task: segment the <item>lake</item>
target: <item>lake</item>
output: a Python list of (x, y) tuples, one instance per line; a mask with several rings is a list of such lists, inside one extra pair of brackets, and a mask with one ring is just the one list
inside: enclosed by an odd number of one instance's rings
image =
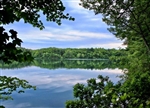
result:
[(13, 69), (1, 68), (0, 71), (1, 72), (1, 76), (5, 76), (18, 77), (18, 78), (27, 80), (30, 84), (36, 86), (38, 90), (29, 89), (25, 90), (25, 93), (17, 94), (19, 93), (13, 92), (12, 94), (13, 100), (10, 100), (2, 101), (2, 99), (0, 104), (5, 106), (7, 108), (56, 108), (64, 108), (65, 106), (65, 101), (70, 100), (74, 99), (73, 96), (73, 86), (77, 83), (83, 83), (85, 84), (87, 79), (93, 78), (97, 78), (98, 75), (109, 76), (111, 80), (115, 83), (120, 79), (117, 76), (122, 74), (122, 70), (117, 68), (117, 67), (113, 69), (106, 68), (102, 69), (94, 68), (90, 69), (84, 68), (77, 68), (79, 67), (73, 68), (59, 67), (54, 69), (41, 67), (39, 66), (32, 65), (30, 66)]

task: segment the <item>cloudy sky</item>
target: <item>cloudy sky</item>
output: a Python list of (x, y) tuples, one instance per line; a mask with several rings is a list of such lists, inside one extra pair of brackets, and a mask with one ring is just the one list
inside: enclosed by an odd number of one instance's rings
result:
[(28, 24), (24, 24), (23, 21), (22, 21), (12, 24), (5, 26), (6, 30), (13, 29), (17, 31), (18, 31), (18, 37), (22, 39), (23, 41), (22, 47), (33, 49), (45, 48), (50, 47), (67, 48), (71, 47), (72, 48), (89, 48), (93, 47), (93, 48), (97, 47), (108, 48), (115, 48), (124, 47), (123, 45), (122, 47), (122, 42), (110, 33), (109, 33), (107, 29), (107, 25), (103, 22), (102, 23), (102, 19), (101, 15), (96, 15), (91, 11), (85, 9), (80, 6), (79, 5), (80, 0), (62, 0), (66, 8), (65, 13), (68, 13), (75, 18), (75, 21), (63, 20), (61, 26), (59, 26), (55, 23), (51, 22), (46, 22), (46, 21), (43, 16), (42, 18), (45, 28), (45, 29), (41, 31), (37, 28), (33, 28), (32, 26)]

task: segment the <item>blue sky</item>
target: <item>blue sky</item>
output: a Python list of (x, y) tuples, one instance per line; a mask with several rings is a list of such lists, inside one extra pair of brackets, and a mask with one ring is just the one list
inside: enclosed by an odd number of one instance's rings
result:
[(45, 29), (41, 31), (37, 28), (32, 27), (32, 25), (22, 23), (24, 22), (22, 21), (8, 25), (5, 26), (6, 30), (13, 29), (17, 31), (18, 31), (18, 37), (22, 39), (23, 40), (22, 47), (33, 49), (45, 48), (49, 47), (68, 48), (92, 48), (90, 47), (97, 48), (99, 47), (104, 48), (119, 48), (119, 47), (123, 48), (125, 46), (122, 46), (122, 42), (109, 32), (107, 29), (108, 26), (103, 22), (102, 23), (102, 19), (101, 15), (94, 15), (94, 12), (87, 10), (80, 6), (79, 5), (80, 0), (63, 0), (64, 5), (66, 8), (65, 13), (69, 13), (71, 16), (75, 18), (75, 21), (63, 20), (61, 26), (59, 26), (55, 23), (46, 21), (43, 16), (41, 18), (44, 24), (45, 28)]

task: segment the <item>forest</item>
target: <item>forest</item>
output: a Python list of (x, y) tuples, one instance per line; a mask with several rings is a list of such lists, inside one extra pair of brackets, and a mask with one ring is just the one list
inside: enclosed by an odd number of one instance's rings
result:
[(113, 49), (96, 48), (41, 48), (43, 49), (31, 50), (30, 50), (32, 54), (32, 55), (35, 59), (46, 60), (61, 60), (65, 59), (66, 60), (71, 59), (69, 60), (78, 59), (100, 59), (115, 60), (119, 60), (122, 56), (122, 58), (127, 55), (126, 52), (127, 52), (126, 49), (117, 49), (119, 50)]
[(101, 69), (110, 68), (114, 69), (117, 68), (124, 69), (123, 61), (126, 60), (127, 54), (127, 49), (113, 49), (95, 48), (57, 48), (52, 47), (48, 48), (45, 48), (34, 50), (23, 48), (18, 48), (26, 52), (30, 52), (34, 59), (32, 62), (25, 62), (19, 63), (21, 62), (11, 61), (13, 62), (9, 64), (3, 63), (1, 60), (0, 68), (4, 69), (7, 68), (13, 69), (14, 68), (22, 68), (28, 66), (36, 66), (44, 68), (52, 69), (61, 68), (74, 68), (93, 69)]

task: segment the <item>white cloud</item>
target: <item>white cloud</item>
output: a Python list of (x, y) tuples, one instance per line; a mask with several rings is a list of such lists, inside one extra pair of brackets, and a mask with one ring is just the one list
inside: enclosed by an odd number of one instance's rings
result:
[(25, 33), (19, 33), (20, 37), (23, 41), (34, 42), (40, 42), (40, 40), (42, 44), (44, 41), (42, 40), (48, 40), (63, 41), (76, 41), (90, 38), (101, 39), (109, 39), (114, 38), (111, 34), (107, 33), (99, 33), (91, 32), (83, 31), (67, 29), (66, 30), (64, 29), (59, 28), (55, 29), (57, 28), (48, 27), (47, 29), (42, 31), (36, 30), (32, 30), (28, 31)]
[(72, 9), (68, 12), (71, 13), (77, 13), (75, 14), (79, 13), (77, 14), (83, 14), (81, 15), (88, 19), (91, 19), (91, 21), (94, 20), (92, 21), (97, 20), (101, 20), (100, 16), (99, 18), (100, 15), (95, 15), (93, 11), (86, 9), (80, 5), (79, 4), (81, 3), (80, 0), (63, 0), (63, 1), (66, 5), (67, 6)]
[(21, 39), (24, 41), (31, 42), (35, 42), (33, 43), (39, 42), (44, 43), (44, 40), (50, 41), (54, 40), (55, 41), (72, 41), (81, 40), (81, 38), (79, 37), (74, 37), (70, 35), (60, 34), (59, 33), (57, 34), (51, 32), (43, 31), (32, 31), (30, 32), (29, 32), (25, 34), (19, 34), (21, 35)]
[(73, 13), (86, 14), (88, 14), (88, 10), (84, 9), (83, 7), (78, 4), (81, 3), (80, 0), (63, 0), (63, 4), (64, 2), (69, 8), (70, 6), (71, 10), (70, 12)]
[(98, 33), (92, 32), (80, 31), (72, 30), (70, 31), (65, 34), (70, 35), (71, 35), (79, 37), (92, 38), (108, 38), (106, 39), (111, 38), (112, 38), (112, 35), (111, 35), (107, 33)]
[(121, 48), (126, 48), (126, 46), (121, 44), (124, 44), (121, 42), (112, 42), (110, 43), (106, 43), (100, 44), (102, 43), (98, 44), (92, 44), (79, 46), (79, 48), (86, 48), (88, 47), (99, 48), (97, 47), (109, 49), (114, 48), (118, 49)]
[(92, 18), (91, 21), (98, 21), (102, 19), (99, 18)]
[[(50, 26), (46, 26), (44, 30), (40, 31), (40, 30), (36, 28), (29, 29), (25, 28), (27, 27), (20, 29), (20, 27), (13, 25), (7, 26), (7, 28), (11, 28), (14, 27), (18, 32), (18, 36), (23, 40), (24, 44), (24, 46), (26, 42), (32, 44), (33, 42), (35, 46), (35, 44), (39, 44), (41, 43), (46, 46), (47, 44), (47, 47), (55, 45), (59, 42), (59, 43), (62, 47), (64, 45), (60, 42), (66, 42), (67, 45), (67, 42), (72, 42), (73, 47), (77, 47), (81, 48), (86, 47), (84, 48), (95, 47), (109, 48), (113, 48), (124, 47), (123, 45), (122, 47), (122, 42), (117, 40), (118, 41), (114, 41), (115, 37), (111, 33), (107, 33), (95, 32), (89, 31), (86, 29), (87, 26), (91, 26), (92, 25), (94, 30), (94, 27), (97, 26), (102, 26), (100, 27), (96, 27), (96, 29), (103, 28), (103, 25), (100, 24), (94, 25), (95, 24), (88, 25), (84, 23), (79, 26), (86, 26), (85, 27), (85, 29), (80, 30), (72, 28), (72, 25), (63, 24), (62, 26), (54, 27)], [(79, 44), (76, 43), (79, 41), (84, 41), (84, 43), (83, 45)], [(106, 42), (104, 45), (104, 40), (109, 41), (107, 40), (112, 40), (112, 42), (110, 43)], [(99, 41), (97, 40), (101, 41), (98, 43), (94, 43), (95, 41)], [(29, 46), (33, 48), (34, 48), (33, 44), (32, 46)], [(86, 43), (86, 40), (90, 40), (92, 41), (87, 41)], [(67, 46), (70, 47), (70, 45)], [(38, 48), (37, 46), (36, 49)], [(101, 42), (102, 40), (103, 42)], [(47, 42), (49, 43), (46, 43)], [(119, 43), (116, 43), (117, 42)]]

